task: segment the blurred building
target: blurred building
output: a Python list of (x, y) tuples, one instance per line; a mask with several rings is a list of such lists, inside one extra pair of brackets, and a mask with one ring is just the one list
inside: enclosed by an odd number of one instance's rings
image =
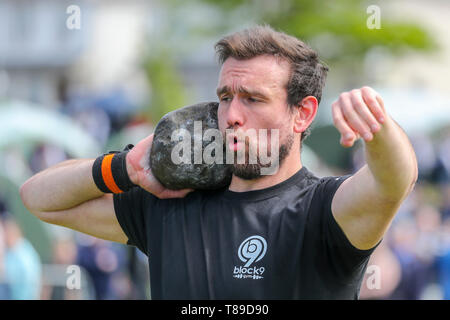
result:
[(386, 12), (380, 13), (391, 16), (397, 19), (411, 21), (424, 27), (437, 41), (438, 50), (425, 54), (411, 52), (398, 59), (389, 59), (389, 56), (379, 60), (378, 69), (375, 73), (380, 81), (381, 79), (387, 87), (408, 87), (414, 89), (421, 89), (437, 91), (439, 93), (448, 95), (448, 74), (450, 74), (450, 38), (447, 33), (450, 28), (450, 2), (445, 0), (433, 0), (429, 1), (411, 0), (397, 0), (386, 3)]
[[(136, 64), (145, 29), (144, 23), (148, 10), (149, 3), (145, 1), (75, 1), (57, 0), (5, 0), (0, 2), (0, 96), (36, 102), (49, 107), (56, 107), (64, 100), (69, 81), (79, 85), (81, 90), (105, 90), (115, 85), (123, 85), (130, 81), (130, 70), (136, 70)], [(79, 12), (79, 26), (70, 24)], [(79, 11), (73, 11), (73, 5), (78, 7)]]
[(46, 0), (39, 1), (11, 0), (0, 1), (0, 73), (1, 93), (9, 97), (42, 103), (48, 106), (58, 104), (58, 94), (57, 90), (59, 82), (69, 66), (74, 63), (86, 47), (89, 39), (87, 28), (75, 31), (66, 28), (66, 9), (71, 2)]

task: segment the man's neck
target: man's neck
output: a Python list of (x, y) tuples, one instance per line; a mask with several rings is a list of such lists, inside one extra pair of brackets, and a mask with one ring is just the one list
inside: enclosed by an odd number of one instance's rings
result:
[(302, 164), (299, 156), (295, 157), (297, 158), (286, 159), (275, 174), (262, 176), (260, 178), (251, 180), (246, 180), (233, 175), (229, 188), (230, 191), (239, 192), (243, 192), (256, 190), (263, 189), (273, 186), (282, 182), (293, 176), (296, 173), (302, 168)]

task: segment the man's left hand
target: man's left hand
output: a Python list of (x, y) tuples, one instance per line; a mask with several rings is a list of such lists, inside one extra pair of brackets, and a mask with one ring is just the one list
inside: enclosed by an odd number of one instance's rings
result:
[(332, 104), (332, 113), (334, 125), (341, 134), (340, 142), (343, 147), (351, 147), (357, 139), (362, 138), (367, 142), (372, 140), (375, 133), (379, 131), (386, 120), (387, 115), (384, 108), (384, 104), (382, 98), (376, 91), (367, 86), (360, 89), (356, 89), (340, 94), (339, 99)]

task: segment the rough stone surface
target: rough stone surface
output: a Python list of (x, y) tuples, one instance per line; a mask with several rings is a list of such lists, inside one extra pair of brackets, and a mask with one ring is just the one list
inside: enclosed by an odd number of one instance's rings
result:
[[(150, 163), (151, 169), (155, 177), (167, 188), (176, 190), (186, 188), (209, 190), (216, 189), (229, 185), (231, 178), (231, 172), (229, 167), (225, 164), (205, 164), (203, 160), (201, 164), (194, 164), (194, 121), (202, 121), (202, 136), (208, 128), (218, 129), (217, 111), (218, 107), (218, 103), (214, 102), (207, 102), (181, 108), (167, 114), (160, 120), (155, 129), (154, 137), (150, 157)], [(172, 133), (178, 129), (186, 129), (191, 134), (191, 160), (189, 164), (182, 163), (176, 164), (172, 161), (171, 156), (173, 149), (180, 141), (172, 141)], [(202, 144), (202, 155), (204, 148), (212, 141), (204, 141), (201, 138)], [(224, 159), (221, 163), (226, 163)]]

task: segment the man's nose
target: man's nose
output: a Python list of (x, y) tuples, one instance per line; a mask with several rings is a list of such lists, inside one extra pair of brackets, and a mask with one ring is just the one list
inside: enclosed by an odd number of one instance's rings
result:
[(242, 105), (240, 102), (238, 97), (233, 97), (230, 103), (229, 107), (227, 111), (227, 127), (230, 128), (241, 127), (244, 123), (244, 116), (243, 112)]

